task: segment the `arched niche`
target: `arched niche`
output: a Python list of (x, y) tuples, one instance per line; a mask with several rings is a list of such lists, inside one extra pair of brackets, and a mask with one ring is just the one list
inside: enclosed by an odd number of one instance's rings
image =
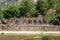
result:
[(32, 20), (28, 20), (28, 24), (32, 24)]
[(33, 20), (34, 24), (37, 24), (37, 20), (33, 19), (35, 20)]
[(38, 20), (38, 24), (41, 24), (41, 20)]

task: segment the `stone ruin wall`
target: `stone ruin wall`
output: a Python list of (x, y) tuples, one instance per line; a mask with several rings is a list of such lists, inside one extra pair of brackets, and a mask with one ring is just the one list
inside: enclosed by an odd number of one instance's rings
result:
[(7, 20), (5, 19), (1, 20), (0, 18), (0, 31), (60, 31), (60, 26), (58, 25), (52, 25), (48, 24), (48, 21), (46, 19), (42, 18), (12, 18)]

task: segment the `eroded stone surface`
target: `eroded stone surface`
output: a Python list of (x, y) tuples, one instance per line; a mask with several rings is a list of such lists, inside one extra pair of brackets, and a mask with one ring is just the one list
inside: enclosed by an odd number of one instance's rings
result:
[[(0, 19), (0, 31), (2, 31), (2, 30), (5, 31), (6, 30), (6, 31), (60, 31), (60, 26), (57, 25), (49, 25), (47, 19), (44, 18), (43, 16), (42, 18), (10, 18), (10, 19)], [(3, 20), (3, 21), (2, 20)], [(3, 23), (2, 23), (3, 22)]]

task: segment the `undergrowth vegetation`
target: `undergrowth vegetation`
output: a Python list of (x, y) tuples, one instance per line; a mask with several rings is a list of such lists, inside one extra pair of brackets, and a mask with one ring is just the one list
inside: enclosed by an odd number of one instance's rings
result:
[(2, 7), (4, 7), (0, 4), (0, 18), (8, 18), (6, 19), (11, 18), (19, 18), (24, 17), (22, 18), (26, 17), (29, 18), (29, 17), (33, 18), (31, 17), (39, 17), (37, 16), (41, 15), (47, 18), (48, 18), (49, 23), (51, 23), (55, 25), (60, 25), (60, 0), (38, 0), (37, 3), (35, 3), (30, 0), (22, 0), (22, 2), (18, 5), (17, 6), (10, 4), (3, 10), (1, 10)]
[(33, 34), (35, 35), (31, 34), (21, 34), (23, 35), (17, 34), (6, 34), (8, 35), (4, 34), (0, 34), (0, 40), (60, 40), (60, 34), (56, 35), (57, 34)]

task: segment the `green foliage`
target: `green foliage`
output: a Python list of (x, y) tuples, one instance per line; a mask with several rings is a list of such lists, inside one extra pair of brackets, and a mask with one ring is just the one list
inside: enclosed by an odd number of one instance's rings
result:
[(49, 40), (49, 36), (45, 35), (43, 35), (42, 38), (42, 40)]
[[(60, 7), (59, 7), (59, 1), (58, 0), (47, 0), (49, 5), (48, 7), (48, 9), (52, 9), (52, 11), (49, 11), (52, 12), (52, 14), (47, 11), (47, 14), (45, 16), (47, 16), (49, 22), (55, 25), (59, 25), (60, 24), (60, 22), (59, 22), (59, 17), (58, 17), (59, 15), (58, 13), (60, 13), (60, 12), (58, 12), (58, 11)], [(54, 12), (54, 10), (57, 12)], [(57, 17), (58, 17), (58, 18)]]
[(60, 25), (60, 9), (59, 7), (56, 11), (55, 15), (51, 14), (53, 15), (50, 14), (47, 14), (47, 15), (49, 22), (55, 25)]
[(36, 6), (38, 11), (41, 15), (45, 16), (48, 10), (51, 9), (57, 9), (57, 6), (59, 2), (58, 0), (38, 0), (37, 5)]
[(1, 33), (0, 36), (5, 34), (3, 33)]
[(4, 18), (15, 18), (13, 17), (17, 18), (15, 17), (19, 18), (20, 16), (20, 14), (18, 8), (15, 6), (9, 6), (8, 8), (4, 10)]
[(37, 6), (36, 4), (38, 12), (42, 15), (43, 15), (44, 17), (47, 12), (48, 8), (49, 4), (48, 6), (48, 1), (46, 0), (40, 0), (37, 2)]
[(58, 22), (60, 26), (60, 8), (56, 11), (56, 19), (58, 19), (59, 21)]
[(36, 8), (34, 4), (33, 4), (31, 0), (23, 0), (21, 4), (20, 5), (19, 9), (20, 11), (21, 17), (32, 17), (32, 14), (33, 16), (36, 12)]
[(49, 8), (56, 9), (59, 1), (57, 0), (47, 0), (49, 4)]
[[(22, 0), (22, 1), (18, 6), (14, 6), (14, 4), (12, 7), (12, 4), (9, 4), (10, 1), (8, 0), (2, 0), (4, 1), (3, 4), (0, 4), (0, 18), (14, 18), (27, 17), (37, 17), (38, 15), (42, 15), (47, 17), (49, 22), (55, 25), (60, 25), (60, 1), (58, 0), (38, 0), (37, 3), (38, 4), (34, 4), (31, 0)], [(11, 5), (11, 6), (8, 6), (5, 10), (1, 10), (3, 6), (5, 3), (8, 3), (7, 5)], [(57, 12), (52, 12), (55, 10)], [(49, 10), (52, 9), (52, 11)], [(54, 13), (56, 14), (51, 14)], [(3, 11), (3, 12), (2, 13), (2, 11)], [(49, 13), (50, 12), (52, 13)]]
[(59, 20), (58, 19), (54, 19), (49, 22), (52, 23), (54, 25), (59, 25)]
[(0, 18), (4, 18), (3, 17), (2, 7), (3, 7), (1, 3), (0, 4)]
[(0, 11), (2, 11), (2, 4), (0, 4)]
[(0, 12), (0, 18), (4, 18), (3, 14), (4, 13)]

